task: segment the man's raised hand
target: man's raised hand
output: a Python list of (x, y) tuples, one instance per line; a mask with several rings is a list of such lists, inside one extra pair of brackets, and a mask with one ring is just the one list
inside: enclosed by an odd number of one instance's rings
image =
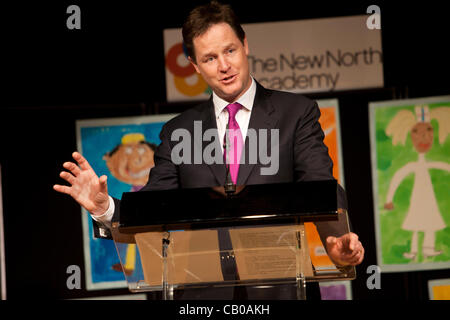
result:
[(74, 152), (72, 155), (74, 160), (78, 163), (78, 165), (72, 162), (66, 162), (62, 165), (67, 171), (62, 171), (59, 175), (71, 185), (69, 186), (55, 184), (53, 187), (56, 191), (70, 195), (75, 200), (90, 213), (97, 216), (106, 212), (109, 206), (109, 200), (107, 188), (107, 176), (104, 175), (99, 178), (85, 158), (79, 152)]

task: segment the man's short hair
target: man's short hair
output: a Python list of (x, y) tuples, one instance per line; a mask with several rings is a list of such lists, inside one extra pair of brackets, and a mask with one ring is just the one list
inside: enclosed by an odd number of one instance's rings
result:
[(216, 1), (211, 1), (210, 3), (194, 8), (189, 14), (182, 28), (183, 41), (187, 51), (187, 53), (193, 60), (196, 64), (195, 49), (194, 51), (193, 39), (203, 34), (213, 25), (220, 23), (228, 23), (242, 43), (244, 43), (245, 33), (236, 15), (230, 5), (221, 4)]

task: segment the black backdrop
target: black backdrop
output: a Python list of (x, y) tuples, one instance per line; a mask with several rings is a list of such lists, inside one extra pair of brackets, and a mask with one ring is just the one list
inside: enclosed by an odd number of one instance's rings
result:
[[(2, 5), (3, 43), (1, 106), (1, 153), (6, 251), (7, 291), (9, 299), (31, 296), (43, 298), (74, 298), (128, 293), (126, 289), (87, 291), (84, 285), (82, 238), (80, 207), (68, 197), (54, 192), (51, 185), (62, 180), (58, 177), (63, 164), (76, 148), (75, 133), (75, 119), (81, 119), (179, 112), (193, 104), (166, 104), (162, 29), (179, 26), (187, 11), (202, 1), (159, 2), (99, 1), (57, 1), (43, 4), (31, 2)], [(357, 268), (358, 278), (353, 283), (353, 299), (428, 299), (427, 281), (431, 279), (450, 278), (449, 270), (381, 274), (381, 290), (368, 290), (366, 284), (368, 266), (376, 264), (367, 102), (450, 94), (449, 63), (445, 47), (450, 29), (444, 8), (431, 1), (419, 5), (412, 2), (387, 3), (378, 1), (360, 2), (289, 1), (279, 0), (268, 3), (257, 1), (230, 1), (243, 23), (317, 18), (364, 14), (369, 5), (376, 4), (381, 7), (385, 87), (380, 89), (314, 94), (307, 95), (313, 99), (337, 97), (339, 101), (346, 188), (352, 222), (366, 249), (366, 260)], [(78, 4), (81, 9), (82, 30), (69, 32), (66, 27), (66, 8), (71, 4)], [(82, 266), (82, 290), (69, 290), (66, 286), (68, 265)]]

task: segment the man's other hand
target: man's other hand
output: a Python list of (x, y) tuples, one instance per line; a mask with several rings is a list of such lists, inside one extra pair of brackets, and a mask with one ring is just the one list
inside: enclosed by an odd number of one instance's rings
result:
[(330, 258), (336, 265), (341, 266), (347, 266), (349, 265), (354, 266), (358, 265), (363, 261), (364, 257), (364, 248), (355, 233), (350, 232), (340, 237), (329, 236), (326, 241), (327, 251)]

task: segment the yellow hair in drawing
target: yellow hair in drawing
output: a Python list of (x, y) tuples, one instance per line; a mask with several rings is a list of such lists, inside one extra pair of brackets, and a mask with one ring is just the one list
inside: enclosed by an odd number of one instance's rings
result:
[(392, 144), (394, 145), (401, 144), (405, 144), (407, 136), (412, 127), (417, 123), (415, 115), (412, 111), (408, 110), (400, 110), (394, 117), (387, 126), (385, 131), (387, 136), (392, 137)]
[(437, 120), (439, 125), (439, 143), (443, 145), (450, 131), (450, 107), (440, 107), (429, 110), (427, 106), (416, 106), (415, 112), (408, 110), (400, 110), (389, 123), (385, 131), (387, 136), (392, 137), (392, 144), (395, 145), (401, 144), (405, 145), (408, 134), (414, 125), (419, 122), (429, 122), (433, 119)]
[(143, 141), (145, 141), (145, 136), (141, 133), (130, 133), (125, 135), (124, 135), (121, 140), (122, 144), (135, 143)]
[(446, 139), (450, 132), (450, 107), (438, 107), (440, 108), (431, 109), (430, 114), (431, 119), (435, 119), (438, 121), (439, 127), (439, 143), (442, 144), (444, 143)]

